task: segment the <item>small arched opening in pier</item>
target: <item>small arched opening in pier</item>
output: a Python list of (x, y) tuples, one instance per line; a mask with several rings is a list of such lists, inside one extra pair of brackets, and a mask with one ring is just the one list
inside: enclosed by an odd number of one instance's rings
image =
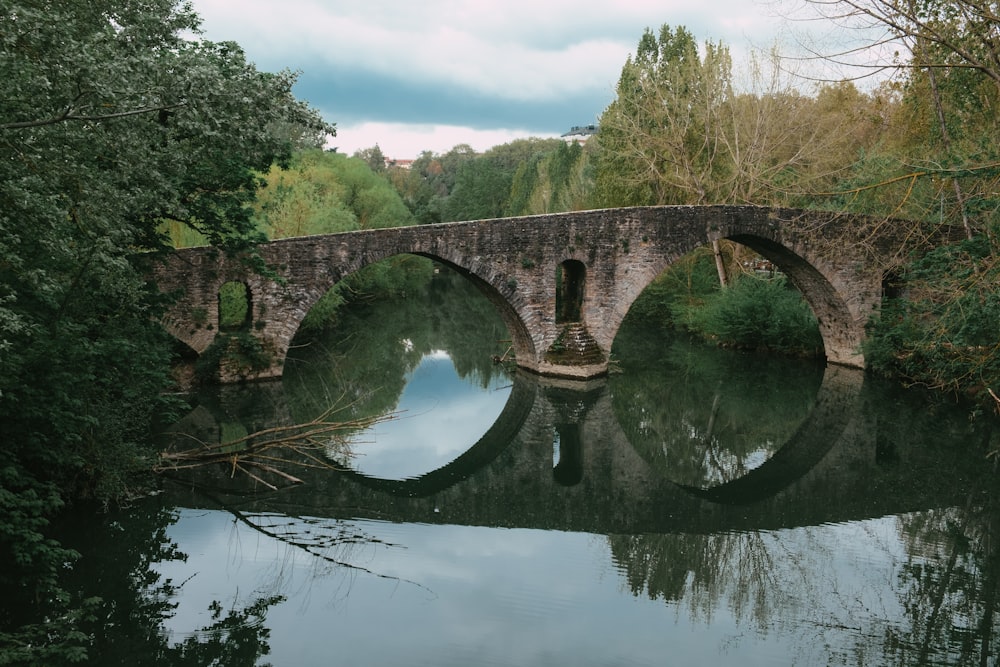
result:
[(565, 260), (556, 267), (556, 324), (581, 321), (583, 297), (585, 290), (585, 279), (586, 269), (582, 262), (575, 260)]
[(230, 281), (221, 285), (218, 292), (218, 326), (220, 331), (228, 332), (246, 330), (249, 326), (252, 315), (252, 305), (249, 288), (246, 283), (239, 281)]

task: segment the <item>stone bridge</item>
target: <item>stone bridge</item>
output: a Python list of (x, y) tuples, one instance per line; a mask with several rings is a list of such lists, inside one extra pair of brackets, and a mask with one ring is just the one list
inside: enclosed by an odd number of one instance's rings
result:
[(602, 210), (360, 231), (285, 239), (260, 245), (259, 254), (275, 272), (270, 278), (254, 272), (240, 258), (228, 258), (212, 248), (181, 249), (156, 271), (159, 288), (180, 296), (164, 319), (165, 328), (199, 354), (209, 348), (219, 332), (219, 289), (228, 282), (245, 284), (249, 303), (247, 327), (270, 354), (270, 366), (252, 371), (224, 367), (219, 374), (222, 381), (281, 376), (288, 348), (308, 310), (337, 282), (369, 264), (403, 253), (427, 257), (453, 268), (473, 282), (497, 308), (508, 328), (517, 365), (540, 375), (583, 379), (606, 374), (612, 342), (633, 301), (660, 273), (684, 255), (719, 238), (735, 240), (773, 263), (802, 293), (818, 319), (828, 362), (861, 368), (865, 364), (860, 348), (866, 323), (881, 301), (884, 277), (900, 251), (895, 230), (867, 218), (824, 212), (744, 206), (661, 206)]

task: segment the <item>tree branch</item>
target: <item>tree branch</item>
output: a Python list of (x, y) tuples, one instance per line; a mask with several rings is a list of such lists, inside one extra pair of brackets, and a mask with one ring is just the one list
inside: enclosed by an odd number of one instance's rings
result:
[(22, 129), (46, 126), (70, 121), (99, 122), (119, 118), (141, 115), (155, 112), (166, 111), (186, 106), (186, 101), (177, 104), (162, 106), (148, 107), (109, 114), (97, 115), (82, 115), (74, 114), (72, 108), (68, 108), (63, 114), (46, 119), (26, 121), (20, 121), (0, 124), (0, 130)]

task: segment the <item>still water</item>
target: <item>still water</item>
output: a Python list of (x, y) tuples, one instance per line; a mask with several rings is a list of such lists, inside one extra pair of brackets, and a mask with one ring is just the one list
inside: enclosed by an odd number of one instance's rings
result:
[(880, 384), (854, 371), (705, 348), (636, 327), (624, 329), (615, 347), (616, 374), (587, 384), (540, 380), (489, 360), (504, 353), (506, 333), (491, 309), (462, 282), (441, 275), (425, 290), (347, 313), (329, 338), (298, 347), (282, 381), (205, 394), (176, 428), (211, 443), (280, 423), (302, 422), (338, 401), (345, 421), (390, 414), (324, 453), (333, 470), (298, 459), (287, 469), (304, 482), (271, 490), (230, 469), (179, 471), (160, 494), (123, 512), (79, 519), (66, 528), (66, 540), (82, 551), (78, 588), (106, 598), (93, 664), (346, 665), (997, 665), (1000, 514), (994, 463), (986, 454), (999, 445), (990, 419), (970, 419), (970, 409)]

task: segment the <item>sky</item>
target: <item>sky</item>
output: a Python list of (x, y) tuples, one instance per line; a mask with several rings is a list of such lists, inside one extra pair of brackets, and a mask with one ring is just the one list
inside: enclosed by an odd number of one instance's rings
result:
[(753, 48), (769, 48), (779, 38), (782, 22), (777, 4), (763, 0), (616, 0), (612, 3), (589, 0), (506, 0), (502, 3), (477, 0), (220, 0), (193, 0), (193, 7), (202, 19), (203, 38), (213, 41), (236, 41), (261, 71), (289, 69), (301, 72), (294, 93), (320, 111), (326, 120), (336, 124), (339, 134), (327, 144), (346, 154), (377, 145), (388, 158), (415, 159), (423, 150), (441, 154), (462, 143), (479, 151), (524, 137), (556, 137), (576, 126), (593, 125), (615, 96), (614, 89), (622, 67), (647, 27), (656, 31), (664, 24), (687, 27), (699, 41), (724, 41), (737, 61)]

